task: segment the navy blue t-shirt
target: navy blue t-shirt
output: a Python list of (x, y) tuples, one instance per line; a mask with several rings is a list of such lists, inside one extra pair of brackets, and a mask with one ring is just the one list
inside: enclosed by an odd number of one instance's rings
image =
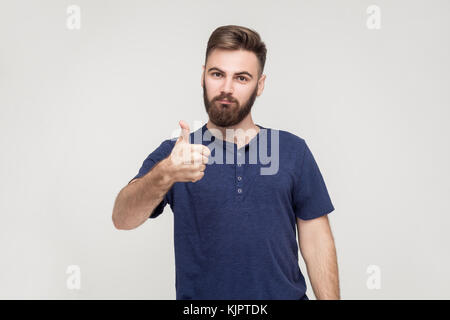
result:
[[(298, 263), (298, 247), (296, 235), (296, 218), (307, 220), (331, 213), (334, 209), (320, 170), (305, 140), (287, 131), (265, 128), (259, 125), (260, 131), (248, 144), (238, 149), (236, 144), (215, 137), (205, 124), (190, 135), (190, 142), (208, 146), (211, 152), (203, 178), (195, 182), (175, 182), (149, 218), (157, 218), (169, 203), (174, 215), (175, 277), (176, 299), (307, 299), (305, 280)], [(175, 144), (177, 138), (166, 140), (147, 157), (135, 178), (143, 177), (156, 163), (168, 156)]]

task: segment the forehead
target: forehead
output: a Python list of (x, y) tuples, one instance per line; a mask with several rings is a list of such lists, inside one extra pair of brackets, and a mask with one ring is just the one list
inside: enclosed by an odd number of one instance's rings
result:
[(256, 55), (252, 52), (245, 50), (235, 50), (215, 49), (211, 51), (207, 60), (206, 71), (212, 67), (217, 67), (226, 72), (231, 73), (243, 71), (247, 71), (254, 75), (257, 74), (258, 66), (258, 60)]

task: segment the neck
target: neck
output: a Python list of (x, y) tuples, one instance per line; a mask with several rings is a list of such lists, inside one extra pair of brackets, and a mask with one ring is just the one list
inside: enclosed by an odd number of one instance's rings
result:
[[(259, 133), (260, 129), (253, 121), (250, 114), (241, 121), (241, 122), (235, 125), (226, 127), (217, 126), (209, 120), (206, 125), (207, 129), (213, 129), (218, 130), (221, 134), (223, 138), (222, 140), (228, 141), (234, 143), (236, 143), (238, 148), (239, 148), (249, 143), (249, 141)], [(214, 130), (210, 132), (214, 135)]]

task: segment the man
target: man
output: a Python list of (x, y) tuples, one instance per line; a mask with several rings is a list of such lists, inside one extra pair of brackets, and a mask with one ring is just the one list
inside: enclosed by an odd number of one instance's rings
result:
[[(167, 139), (146, 158), (138, 174), (120, 192), (115, 201), (112, 219), (116, 229), (128, 230), (136, 228), (150, 218), (157, 218), (168, 203), (174, 213), (174, 236), (176, 271), (176, 299), (309, 299), (306, 295), (306, 284), (298, 264), (298, 248), (304, 259), (316, 299), (340, 299), (336, 252), (327, 214), (334, 210), (322, 176), (311, 152), (303, 139), (286, 131), (265, 128), (254, 123), (250, 111), (257, 96), (261, 95), (266, 77), (263, 73), (267, 49), (257, 33), (250, 29), (238, 26), (223, 26), (215, 30), (209, 39), (201, 80), (205, 107), (210, 120), (193, 134), (184, 121), (180, 121), (181, 133), (178, 139)], [(268, 153), (276, 164), (270, 168), (266, 167)], [(253, 146), (259, 148), (259, 154), (255, 154)], [(296, 226), (298, 233), (298, 247), (296, 239)]]

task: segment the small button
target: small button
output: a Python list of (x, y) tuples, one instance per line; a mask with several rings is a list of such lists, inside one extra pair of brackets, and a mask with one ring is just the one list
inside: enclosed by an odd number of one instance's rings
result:
[(241, 167), (241, 164), (239, 163), (236, 165), (239, 167)]
[(242, 189), (240, 188), (237, 189), (238, 193), (242, 193)]
[(240, 177), (239, 175), (237, 178), (238, 181), (241, 181), (242, 179), (241, 175)]

